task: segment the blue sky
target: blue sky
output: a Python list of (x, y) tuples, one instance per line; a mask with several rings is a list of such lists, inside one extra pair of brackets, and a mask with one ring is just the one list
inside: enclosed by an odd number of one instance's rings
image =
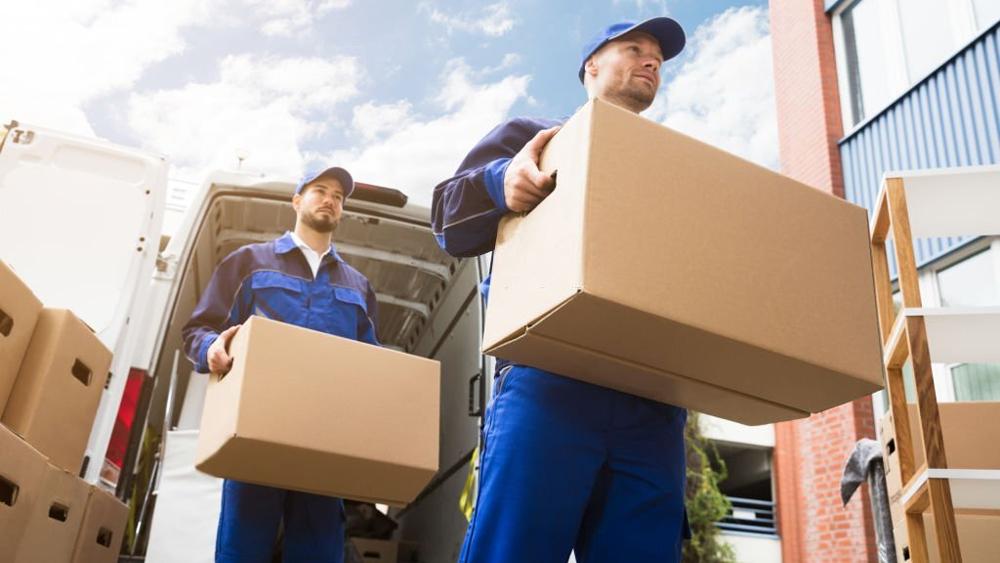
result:
[(581, 44), (604, 24), (666, 14), (678, 20), (688, 32), (688, 49), (665, 67), (662, 91), (646, 116), (771, 167), (777, 160), (766, 1), (752, 0), (607, 0), (590, 2), (509, 0), (486, 1), (454, 0), (393, 1), (353, 0), (44, 0), (32, 3), (7, 2), (0, 10), (0, 20), (13, 23), (4, 43), (25, 47), (0, 51), (0, 83), (21, 85), (0, 90), (2, 117), (94, 136), (168, 155), (173, 177), (197, 182), (207, 170), (235, 166), (238, 154), (245, 156), (244, 168), (265, 174), (294, 178), (304, 166), (335, 162), (351, 168), (358, 179), (395, 186), (426, 202), (434, 182), (450, 174), (471, 144), (502, 119), (514, 115), (570, 115), (585, 99), (576, 77)]

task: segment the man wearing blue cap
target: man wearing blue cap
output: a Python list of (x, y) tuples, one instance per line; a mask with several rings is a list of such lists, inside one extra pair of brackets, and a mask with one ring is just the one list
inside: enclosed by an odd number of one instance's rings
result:
[[(573, 549), (579, 563), (678, 561), (686, 525), (684, 508), (685, 454), (683, 438), (686, 410), (530, 367), (498, 359), (493, 398), (484, 419), (478, 500), (467, 531), (459, 563), (539, 562), (565, 563)], [(454, 256), (476, 256), (493, 250), (499, 221), (506, 213), (530, 211), (555, 188), (555, 179), (539, 171), (538, 158), (549, 139), (557, 132), (562, 121), (518, 117), (495, 128), (470, 151), (454, 176), (434, 188), (432, 219), (438, 242)], [(686, 36), (677, 22), (661, 16), (637, 24), (622, 23), (609, 26), (584, 47), (578, 76), (588, 95), (639, 113), (653, 102), (660, 83), (660, 64), (681, 52)], [(489, 290), (489, 279), (483, 285), (484, 296)]]
[[(183, 333), (186, 353), (199, 372), (228, 373), (232, 360), (227, 351), (231, 337), (252, 314), (376, 345), (376, 296), (367, 278), (340, 258), (332, 244), (332, 235), (342, 215), (344, 201), (354, 190), (353, 178), (344, 168), (334, 167), (304, 177), (297, 187), (291, 201), (296, 214), (295, 229), (272, 241), (242, 246), (224, 259), (215, 271)], [(284, 521), (284, 562), (342, 562), (344, 547), (343, 503), (342, 499), (225, 480), (216, 546), (216, 562), (270, 562), (280, 522)]]

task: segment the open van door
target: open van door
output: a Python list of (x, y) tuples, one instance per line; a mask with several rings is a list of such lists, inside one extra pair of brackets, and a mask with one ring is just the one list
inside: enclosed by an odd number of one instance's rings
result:
[(80, 137), (14, 122), (0, 129), (0, 235), (0, 258), (11, 265), (48, 307), (69, 308), (95, 331), (101, 340), (115, 355), (92, 431), (81, 473), (88, 482), (97, 483), (127, 377), (132, 350), (140, 337), (127, 327), (143, 325), (134, 315), (148, 290), (158, 249), (165, 200), (167, 164), (163, 157), (99, 140)]

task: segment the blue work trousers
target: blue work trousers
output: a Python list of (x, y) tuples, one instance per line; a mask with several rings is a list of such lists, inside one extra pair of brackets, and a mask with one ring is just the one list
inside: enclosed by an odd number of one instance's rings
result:
[(342, 563), (344, 552), (344, 533), (343, 500), (336, 498), (286, 490), (226, 479), (223, 486), (222, 504), (216, 543), (216, 563), (270, 563), (280, 522), (284, 519), (283, 561), (288, 562)]
[(657, 562), (679, 562), (684, 528), (685, 453), (683, 436), (686, 410), (525, 366), (513, 366), (497, 375), (496, 390), (484, 422), (478, 502), (469, 525), (459, 563), (565, 563), (573, 549), (578, 563)]

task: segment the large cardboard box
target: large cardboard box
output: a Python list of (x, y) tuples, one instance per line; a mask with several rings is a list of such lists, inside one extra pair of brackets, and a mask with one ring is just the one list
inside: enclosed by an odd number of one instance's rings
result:
[[(943, 439), (949, 468), (962, 469), (1000, 469), (1000, 440), (1000, 424), (991, 424), (984, 421), (1000, 421), (1000, 402), (986, 401), (954, 402), (938, 404)], [(880, 420), (880, 440), (883, 446), (887, 486), (887, 492), (891, 498), (898, 495), (902, 487), (899, 462), (899, 454), (895, 436), (892, 413), (888, 412)], [(916, 404), (908, 404), (908, 410), (911, 433), (911, 446), (914, 456), (914, 469), (920, 468), (926, 462), (921, 444), (921, 435)]]
[[(960, 551), (964, 563), (991, 563), (998, 560), (998, 546), (1000, 546), (1000, 515), (955, 514)], [(904, 563), (915, 561), (915, 556), (911, 552), (907, 534), (907, 526), (904, 519), (894, 523), (894, 538), (896, 549), (896, 559), (898, 563)], [(924, 527), (927, 546), (929, 563), (941, 563), (936, 535), (933, 516), (924, 515)]]
[(50, 459), (53, 464), (74, 473), (79, 472), (112, 357), (111, 353), (88, 327), (69, 310), (47, 308), (42, 311), (1, 420)]
[(13, 561), (20, 563), (33, 563), (42, 561), (61, 562), (71, 560), (76, 539), (81, 528), (90, 487), (76, 476), (60, 468), (47, 463), (44, 479), (44, 483), (34, 505), (25, 531)]
[[(115, 563), (121, 550), (128, 514), (128, 507), (111, 494), (95, 486), (89, 486), (85, 510), (79, 533), (76, 538), (71, 563)], [(182, 537), (177, 541), (183, 541)]]
[(384, 540), (361, 538), (351, 538), (351, 541), (355, 546), (362, 559), (366, 563), (396, 563), (398, 559), (399, 546), (399, 542), (394, 540)]
[(13, 558), (30, 519), (34, 508), (42, 494), (47, 464), (44, 456), (0, 424), (0, 561), (7, 561)]
[(539, 166), (546, 172), (559, 171), (556, 190), (529, 214), (510, 214), (499, 224), (483, 349), (492, 355), (750, 425), (803, 417), (872, 393), (882, 387), (883, 375), (869, 245), (867, 213), (864, 209), (702, 143), (600, 100), (592, 100), (570, 119), (546, 147)]
[(437, 471), (439, 460), (440, 367), (439, 362), (258, 317), (253, 317), (242, 326), (231, 343), (232, 369), (225, 377), (213, 376), (207, 391), (195, 467), (211, 475), (267, 485), (353, 499), (399, 505), (412, 501)]
[(17, 375), (20, 365), (28, 346), (39, 314), (42, 309), (42, 303), (5, 263), (0, 260), (0, 413), (2, 413)]

